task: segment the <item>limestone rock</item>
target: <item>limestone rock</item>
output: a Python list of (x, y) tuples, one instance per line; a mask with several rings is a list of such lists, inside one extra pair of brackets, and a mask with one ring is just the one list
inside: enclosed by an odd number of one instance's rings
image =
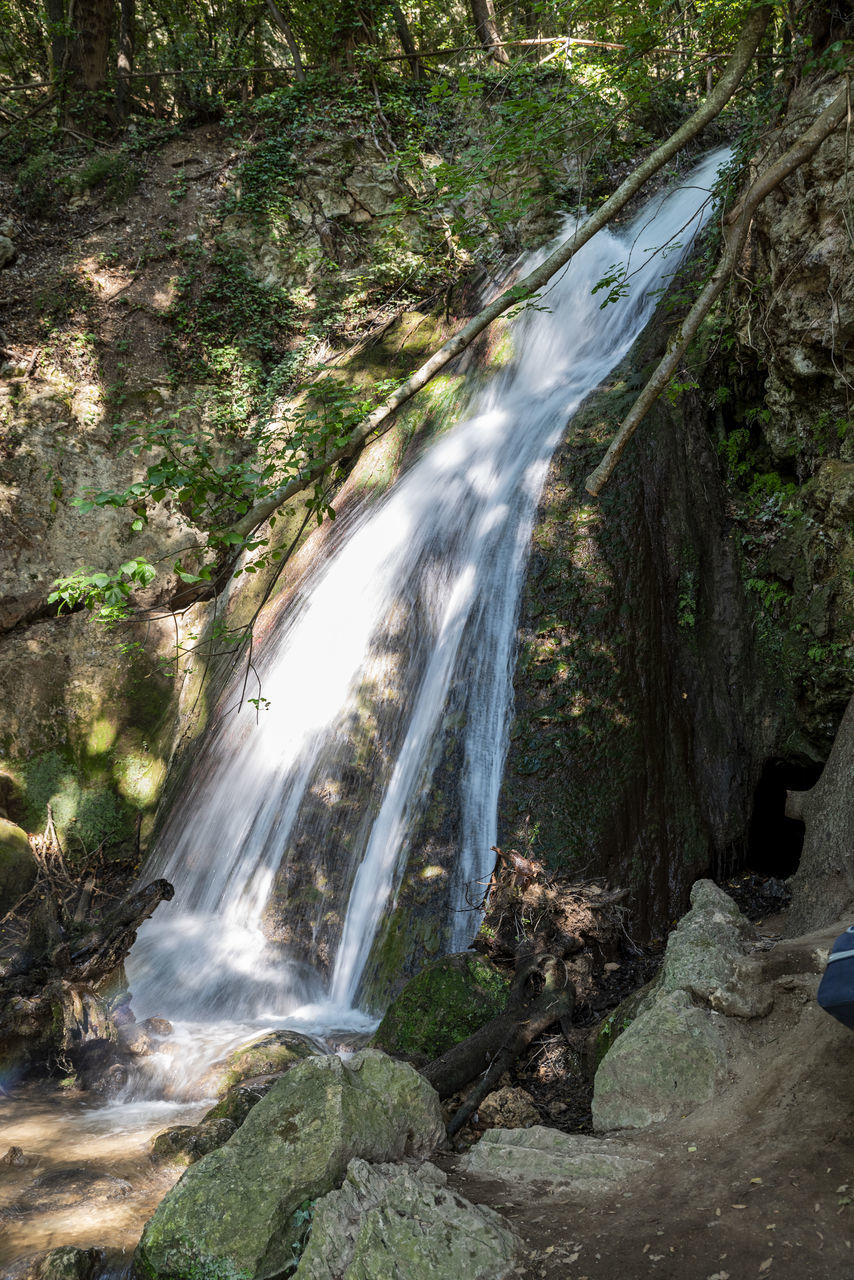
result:
[(649, 1167), (652, 1159), (637, 1153), (618, 1141), (562, 1132), (538, 1125), (524, 1130), (491, 1129), (461, 1158), (460, 1165), (466, 1173), (500, 1181), (543, 1184), (555, 1192), (599, 1191)]
[(357, 1156), (374, 1161), (395, 1160), (405, 1155), (427, 1156), (445, 1135), (437, 1095), (413, 1068), (366, 1049), (345, 1063), (333, 1056), (308, 1058), (286, 1073), (251, 1111), (233, 1137), (223, 1146), (191, 1166), (162, 1202), (144, 1231), (137, 1254), (137, 1267), (152, 1280), (186, 1280), (207, 1271), (221, 1273), (231, 1270), (249, 1280), (269, 1280), (290, 1264), (297, 1225), (295, 1216), (303, 1202), (329, 1192), (339, 1184), (351, 1159)]
[(241, 1124), (252, 1109), (270, 1090), (275, 1082), (275, 1078), (271, 1077), (266, 1079), (254, 1080), (248, 1083), (240, 1083), (231, 1087), (224, 1096), (203, 1118), (203, 1123), (211, 1120), (228, 1119), (237, 1127)]
[(712, 1097), (723, 1073), (726, 1062), (726, 1046), (712, 1019), (717, 1016), (695, 1006), (684, 992), (672, 991), (660, 996), (643, 1011), (611, 1048), (596, 1073), (592, 1106), (593, 1126), (598, 1131), (647, 1126), (676, 1114), (685, 1115)]
[(404, 1275), (408, 1280), (499, 1280), (511, 1274), (522, 1243), (494, 1210), (472, 1204), (447, 1188), (445, 1174), (429, 1163), (414, 1168), (403, 1164), (370, 1165), (356, 1158), (349, 1165), (344, 1187), (321, 1198), (315, 1207), (310, 1239), (295, 1274), (298, 1280), (383, 1280)]
[(463, 1040), (503, 1010), (510, 982), (490, 962), (471, 952), (443, 957), (426, 965), (422, 971), (409, 981), (388, 1009), (375, 1035), (374, 1044), (393, 1054), (408, 1054), (433, 1059)]
[(36, 1273), (37, 1280), (92, 1280), (99, 1274), (103, 1257), (102, 1251), (94, 1248), (84, 1249), (70, 1246), (50, 1250), (39, 1262)]
[(745, 957), (757, 935), (730, 897), (709, 880), (699, 880), (691, 890), (692, 908), (669, 938), (660, 974), (644, 998), (630, 1011), (634, 1019), (611, 1044), (596, 1073), (592, 1108), (594, 1128), (601, 1131), (646, 1126), (674, 1115), (688, 1113), (712, 1097), (724, 1074), (728, 1049), (721, 1025), (726, 1014), (748, 1019), (768, 1012), (773, 996), (749, 989)]
[(506, 1086), (488, 1094), (478, 1108), (478, 1119), (480, 1124), (489, 1127), (499, 1127), (507, 1129), (526, 1128), (539, 1123), (540, 1115), (530, 1095), (523, 1089)]
[(706, 1001), (714, 990), (725, 986), (732, 979), (736, 959), (744, 954), (756, 935), (752, 926), (741, 914), (733, 899), (710, 880), (698, 880), (691, 890), (691, 909), (681, 920), (669, 938), (660, 976), (654, 994), (683, 990)]
[(37, 869), (26, 833), (21, 828), (4, 818), (0, 818), (0, 915), (4, 915), (25, 894), (35, 881)]
[(225, 1117), (204, 1120), (198, 1125), (178, 1126), (165, 1130), (155, 1136), (152, 1146), (152, 1158), (158, 1161), (189, 1165), (224, 1145), (236, 1131), (238, 1125), (232, 1120)]
[(281, 1074), (308, 1057), (324, 1052), (322, 1045), (310, 1037), (290, 1030), (278, 1030), (263, 1035), (238, 1048), (212, 1067), (201, 1082), (202, 1096), (222, 1093), (242, 1081), (256, 1077)]
[(8, 236), (0, 234), (0, 269), (12, 264), (15, 260), (17, 256), (17, 251), (12, 241)]

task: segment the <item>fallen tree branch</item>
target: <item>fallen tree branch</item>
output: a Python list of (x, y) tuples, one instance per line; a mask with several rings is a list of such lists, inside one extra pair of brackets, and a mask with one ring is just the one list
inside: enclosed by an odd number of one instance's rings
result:
[(299, 475), (250, 509), (240, 520), (229, 526), (229, 532), (245, 537), (272, 515), (285, 501), (308, 488), (329, 468), (356, 455), (369, 439), (388, 429), (393, 414), (464, 350), (496, 319), (514, 306), (536, 294), (598, 231), (602, 229), (679, 150), (717, 116), (736, 91), (752, 60), (770, 18), (771, 6), (763, 5), (749, 14), (734, 51), (717, 83), (706, 99), (687, 121), (630, 174), (608, 200), (536, 268), (512, 287), (504, 291), (441, 347), (386, 400), (367, 417), (344, 445), (312, 461)]
[(805, 132), (782, 156), (759, 175), (729, 217), (725, 220), (723, 253), (711, 277), (682, 323), (668, 350), (649, 379), (623, 422), (601, 461), (585, 480), (585, 490), (597, 497), (613, 472), (634, 431), (668, 384), (700, 326), (731, 276), (742, 254), (755, 211), (768, 194), (801, 164), (809, 158), (850, 112), (849, 93), (847, 86)]
[[(575, 990), (562, 957), (550, 953), (535, 955), (525, 947), (517, 954), (516, 969), (505, 1009), (465, 1040), (451, 1048), (424, 1068), (422, 1073), (443, 1099), (449, 1097), (480, 1076), (448, 1125), (448, 1137), (453, 1136), (474, 1113), (482, 1100), (528, 1045), (540, 1034), (556, 1022), (567, 1024), (571, 1019), (575, 1004)], [(542, 989), (538, 991), (534, 979), (542, 980)]]

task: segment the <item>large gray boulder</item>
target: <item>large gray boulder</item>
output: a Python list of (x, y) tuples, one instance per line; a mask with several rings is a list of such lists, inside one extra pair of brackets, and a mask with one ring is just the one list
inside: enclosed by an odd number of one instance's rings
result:
[(690, 1112), (712, 1097), (725, 1079), (728, 1049), (724, 1025), (728, 1014), (747, 1018), (767, 1013), (767, 1008), (740, 991), (740, 968), (757, 935), (730, 897), (710, 881), (700, 880), (692, 887), (691, 909), (670, 936), (661, 971), (649, 994), (641, 1001), (634, 1020), (612, 1044), (596, 1072), (592, 1108), (593, 1125), (598, 1132), (642, 1127)]
[(231, 1140), (190, 1167), (162, 1202), (144, 1232), (134, 1261), (139, 1273), (151, 1280), (195, 1280), (203, 1275), (238, 1277), (242, 1280), (270, 1280), (293, 1262), (293, 1243), (299, 1236), (299, 1206), (340, 1186), (350, 1160), (358, 1156), (372, 1161), (397, 1160), (408, 1155), (427, 1157), (445, 1136), (438, 1096), (414, 1069), (373, 1050), (364, 1050), (345, 1063), (335, 1056), (311, 1058), (294, 1066), (252, 1110)]
[(695, 1006), (684, 992), (668, 992), (650, 1005), (620, 1037), (601, 1064), (595, 1078), (592, 1114), (594, 1128), (600, 1132), (626, 1128), (642, 1128), (676, 1114), (684, 1115), (710, 1099), (723, 1081), (727, 1059), (726, 1044), (712, 1018), (723, 1018)]
[(429, 1163), (416, 1167), (400, 1164), (368, 1165), (362, 1158), (351, 1161), (343, 1187), (321, 1198), (315, 1206), (310, 1239), (296, 1271), (296, 1280), (431, 1280), (499, 1280), (513, 1273), (514, 1262), (521, 1252), (521, 1241), (498, 1214), (487, 1207), (473, 1205), (447, 1187), (446, 1175)]

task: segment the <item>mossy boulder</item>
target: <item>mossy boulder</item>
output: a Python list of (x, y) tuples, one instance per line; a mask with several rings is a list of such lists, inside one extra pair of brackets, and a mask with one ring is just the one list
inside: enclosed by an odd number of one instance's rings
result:
[(243, 1280), (270, 1280), (293, 1266), (293, 1243), (300, 1237), (300, 1206), (338, 1187), (353, 1157), (376, 1161), (428, 1156), (445, 1134), (437, 1094), (413, 1068), (371, 1050), (362, 1050), (346, 1063), (334, 1056), (309, 1058), (285, 1074), (256, 1106), (226, 1144), (189, 1167), (147, 1224), (135, 1257), (136, 1272), (150, 1280), (197, 1280), (201, 1277), (239, 1277)]
[(96, 1248), (84, 1249), (72, 1246), (66, 1246), (51, 1250), (40, 1259), (35, 1272), (36, 1280), (92, 1280), (102, 1272), (103, 1252)]
[[(647, 1126), (675, 1115), (686, 1115), (714, 1096), (724, 1077), (727, 1060), (727, 1046), (720, 1009), (732, 1009), (740, 964), (755, 938), (755, 931), (728, 895), (709, 880), (698, 880), (691, 889), (691, 908), (670, 936), (660, 974), (635, 1003), (617, 1010), (613, 1018), (629, 1022), (606, 1044), (600, 1031), (600, 1048), (607, 1051), (596, 1071), (592, 1106), (593, 1126), (598, 1131)], [(747, 1005), (741, 1000), (738, 1011), (746, 1011)]]
[(193, 1163), (225, 1144), (237, 1129), (236, 1122), (224, 1117), (211, 1119), (206, 1117), (199, 1125), (175, 1126), (156, 1135), (152, 1145), (152, 1158), (159, 1162), (188, 1165)]
[(278, 1030), (265, 1034), (233, 1051), (225, 1058), (212, 1067), (203, 1080), (202, 1087), (207, 1094), (221, 1095), (243, 1081), (260, 1077), (280, 1075), (304, 1059), (324, 1052), (323, 1047), (309, 1037), (290, 1030)]
[(37, 870), (26, 832), (21, 828), (4, 818), (0, 818), (0, 915), (5, 914), (32, 886), (36, 878)]
[(310, 1238), (296, 1273), (297, 1280), (356, 1280), (403, 1276), (410, 1280), (500, 1280), (515, 1273), (514, 1264), (523, 1251), (522, 1243), (506, 1222), (490, 1207), (473, 1205), (448, 1186), (446, 1175), (428, 1162), (415, 1169), (403, 1164), (370, 1165), (358, 1158), (350, 1163), (343, 1188), (322, 1198), (315, 1207)]
[(390, 1053), (432, 1059), (468, 1037), (481, 1026), (503, 1011), (509, 989), (509, 980), (492, 963), (473, 953), (463, 953), (444, 957), (429, 964), (417, 975), (409, 981), (389, 1008), (374, 1037), (373, 1045)]
[(231, 1087), (224, 1096), (204, 1117), (202, 1123), (213, 1120), (226, 1119), (232, 1122), (238, 1128), (252, 1109), (269, 1091), (275, 1082), (275, 1078), (253, 1079), (248, 1083), (240, 1083)]

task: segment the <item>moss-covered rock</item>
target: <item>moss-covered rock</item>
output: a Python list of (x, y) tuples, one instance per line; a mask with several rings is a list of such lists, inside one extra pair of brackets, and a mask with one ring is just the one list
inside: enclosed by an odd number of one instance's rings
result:
[(428, 1156), (444, 1135), (438, 1096), (415, 1070), (368, 1049), (345, 1063), (333, 1056), (305, 1060), (281, 1078), (225, 1145), (189, 1167), (146, 1226), (134, 1262), (139, 1273), (151, 1280), (196, 1280), (199, 1276), (270, 1280), (293, 1265), (293, 1242), (299, 1237), (299, 1206), (339, 1186), (350, 1160), (356, 1156), (373, 1161), (400, 1159), (404, 1155)]
[(492, 963), (473, 953), (462, 953), (441, 958), (427, 965), (419, 974), (409, 981), (389, 1008), (374, 1037), (374, 1044), (387, 1052), (433, 1059), (463, 1040), (504, 1009), (510, 982)]
[(103, 1251), (95, 1248), (84, 1249), (72, 1246), (66, 1246), (51, 1250), (40, 1259), (35, 1271), (36, 1280), (93, 1280), (96, 1275), (100, 1274), (103, 1261)]
[(153, 1141), (151, 1153), (154, 1160), (176, 1164), (190, 1165), (225, 1144), (236, 1130), (238, 1124), (227, 1118), (206, 1118), (199, 1125), (175, 1126), (156, 1135)]
[(240, 1083), (230, 1087), (225, 1095), (203, 1118), (203, 1123), (211, 1120), (228, 1119), (238, 1128), (252, 1109), (270, 1090), (275, 1082), (275, 1077), (265, 1079), (256, 1079), (246, 1083)]
[(279, 1030), (267, 1033), (233, 1051), (222, 1061), (215, 1064), (205, 1076), (202, 1087), (207, 1093), (218, 1094), (237, 1086), (243, 1081), (260, 1077), (280, 1075), (304, 1059), (323, 1052), (322, 1046), (309, 1037), (290, 1030)]
[(32, 886), (35, 881), (37, 870), (26, 832), (5, 818), (0, 818), (0, 915), (5, 914)]
[(358, 1159), (351, 1162), (343, 1188), (324, 1196), (315, 1206), (310, 1239), (297, 1270), (298, 1280), (357, 1280), (404, 1276), (409, 1280), (499, 1280), (515, 1273), (514, 1266), (523, 1244), (499, 1214), (487, 1207), (473, 1205), (448, 1187), (446, 1175), (428, 1162), (414, 1169), (406, 1165), (370, 1165)]

